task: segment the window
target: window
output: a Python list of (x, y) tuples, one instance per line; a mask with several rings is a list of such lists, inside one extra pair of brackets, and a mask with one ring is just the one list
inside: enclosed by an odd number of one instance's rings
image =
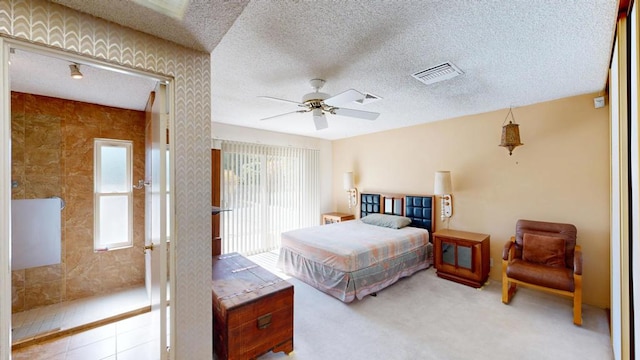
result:
[(284, 231), (318, 224), (320, 216), (319, 205), (319, 150), (314, 150), (241, 143), (222, 141), (222, 165), (223, 169), (222, 190), (222, 207), (230, 210), (221, 213), (221, 225), (222, 249), (223, 253), (238, 252), (247, 255), (278, 249), (280, 245), (280, 234)]
[(132, 141), (104, 139), (95, 139), (94, 144), (94, 251), (110, 250), (132, 246), (133, 228), (132, 159)]

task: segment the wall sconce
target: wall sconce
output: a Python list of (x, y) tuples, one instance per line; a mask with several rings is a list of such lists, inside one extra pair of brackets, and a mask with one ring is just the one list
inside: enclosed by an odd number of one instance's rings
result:
[(348, 192), (348, 203), (349, 209), (357, 205), (357, 189), (354, 184), (354, 177), (353, 172), (345, 172), (343, 176), (343, 186), (344, 190)]
[(447, 218), (452, 217), (452, 200), (451, 191), (452, 193), (451, 176), (450, 171), (438, 171), (435, 173), (434, 190), (434, 195), (441, 195), (441, 220), (443, 221)]
[(509, 150), (510, 157), (514, 148), (518, 146), (525, 145), (520, 142), (519, 129), (519, 125), (513, 122), (515, 120), (513, 115), (511, 107), (504, 121), (506, 121), (510, 113), (513, 121), (510, 120), (508, 124), (504, 126), (504, 122), (503, 123), (501, 140), (501, 144), (498, 146), (505, 147)]

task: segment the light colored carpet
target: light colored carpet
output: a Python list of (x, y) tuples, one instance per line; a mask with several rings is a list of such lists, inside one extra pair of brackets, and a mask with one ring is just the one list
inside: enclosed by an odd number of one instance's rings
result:
[[(572, 303), (571, 299), (521, 288), (508, 306), (501, 303), (501, 288), (499, 282), (491, 282), (480, 290), (436, 277), (435, 269), (431, 268), (403, 279), (372, 297), (346, 304), (294, 278), (287, 278), (294, 286), (294, 351), (288, 357), (283, 353), (261, 355), (260, 360), (275, 359), (308, 360), (343, 359), (355, 360), (364, 359), (444, 359), (448, 360), (517, 359), (559, 359), (602, 360), (613, 359), (608, 320), (605, 310), (583, 304), (583, 326), (579, 327), (572, 324)], [(255, 262), (283, 277), (286, 276), (275, 269), (276, 252), (249, 257)]]

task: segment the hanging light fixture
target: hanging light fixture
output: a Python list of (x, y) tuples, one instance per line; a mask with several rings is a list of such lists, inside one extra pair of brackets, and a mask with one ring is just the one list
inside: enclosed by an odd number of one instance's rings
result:
[[(499, 146), (507, 148), (511, 157), (512, 151), (518, 146), (525, 145), (520, 142), (519, 125), (513, 122), (515, 121), (513, 115), (511, 107), (503, 123), (501, 140), (501, 144)], [(504, 125), (509, 115), (511, 115), (511, 119), (508, 124)]]
[(83, 74), (80, 72), (78, 64), (70, 64), (69, 66), (70, 70), (70, 74), (73, 79), (81, 79), (83, 78)]

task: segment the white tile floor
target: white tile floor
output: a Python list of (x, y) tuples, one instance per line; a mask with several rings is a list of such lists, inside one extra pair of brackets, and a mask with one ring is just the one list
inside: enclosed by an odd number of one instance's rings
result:
[(149, 306), (149, 301), (144, 287), (136, 287), (105, 295), (86, 298), (42, 307), (18, 313), (12, 314), (12, 337), (13, 343), (19, 343), (57, 331), (72, 329), (79, 326), (84, 325)]
[(12, 353), (12, 360), (99, 360), (103, 359), (110, 360), (125, 360), (129, 359), (142, 360), (154, 360), (153, 351), (159, 348), (158, 342), (152, 338), (150, 328), (152, 323), (151, 312), (140, 315), (76, 334), (15, 350)]

